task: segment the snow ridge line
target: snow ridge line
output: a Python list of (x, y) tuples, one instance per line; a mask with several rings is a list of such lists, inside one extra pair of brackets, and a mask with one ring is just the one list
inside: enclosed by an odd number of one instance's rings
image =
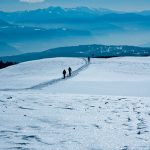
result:
[(83, 59), (85, 62), (85, 64), (79, 68), (72, 72), (72, 76), (70, 77), (66, 77), (66, 79), (60, 78), (54, 79), (47, 82), (41, 83), (37, 85), (33, 86), (29, 88), (24, 89), (26, 90), (40, 89), (46, 87), (47, 87), (47, 86), (55, 84), (61, 81), (67, 80), (76, 76), (77, 75), (79, 75), (77, 74), (83, 70), (83, 69), (87, 68), (89, 64), (87, 60), (84, 58)]
[(70, 77), (66, 76), (68, 77), (65, 79), (61, 78), (63, 77), (55, 79), (42, 83), (36, 85), (28, 88), (16, 89), (0, 89), (0, 91), (19, 91), (28, 90), (32, 90), (41, 89), (50, 85), (56, 84), (56, 83), (67, 80), (76, 76), (83, 70), (87, 68), (88, 67), (90, 63), (88, 62), (86, 58), (82, 58), (84, 61), (86, 63), (79, 68), (72, 72), (72, 76)]

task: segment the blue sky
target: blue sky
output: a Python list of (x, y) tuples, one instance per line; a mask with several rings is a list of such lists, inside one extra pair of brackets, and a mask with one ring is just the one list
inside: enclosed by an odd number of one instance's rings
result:
[(150, 8), (150, 0), (0, 0), (0, 10), (5, 11), (9, 11), (24, 10), (31, 9), (42, 8), (52, 6), (72, 7), (82, 6), (86, 6), (94, 8), (94, 7), (99, 8), (104, 8), (116, 10), (127, 11), (134, 11), (149, 10)]

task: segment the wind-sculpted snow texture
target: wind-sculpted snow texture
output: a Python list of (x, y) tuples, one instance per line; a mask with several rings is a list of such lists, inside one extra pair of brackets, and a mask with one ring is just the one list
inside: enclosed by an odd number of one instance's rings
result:
[[(23, 150), (57, 150), (150, 150), (150, 106), (149, 95), (150, 83), (150, 57), (125, 57), (123, 58), (97, 59), (92, 59), (89, 65), (86, 60), (78, 58), (52, 58), (22, 63), (1, 70), (0, 73), (0, 126), (0, 149)], [(72, 77), (62, 80), (62, 70), (67, 68), (71, 66), (74, 72)]]
[(0, 114), (1, 121), (0, 122), (0, 149), (10, 149), (14, 150), (21, 149), (41, 150), (42, 149), (47, 150), (51, 149), (68, 150), (96, 150), (124, 150), (148, 150), (150, 147), (150, 103), (149, 98), (120, 97), (85, 95), (67, 95), (63, 94), (59, 95), (55, 95), (47, 93), (29, 92), (10, 93), (0, 92), (1, 96), (0, 101), (1, 105)]

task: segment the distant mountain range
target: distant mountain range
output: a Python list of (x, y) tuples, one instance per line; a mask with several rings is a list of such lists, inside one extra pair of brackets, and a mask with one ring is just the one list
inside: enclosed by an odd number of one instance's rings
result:
[(88, 44), (97, 43), (115, 44), (137, 45), (143, 45), (150, 42), (150, 11), (135, 12), (131, 13), (121, 12), (105, 9), (92, 9), (85, 7), (70, 8), (52, 7), (48, 7), (50, 8), (32, 10), (28, 11), (6, 12), (0, 11), (0, 40), (14, 47), (18, 47), (20, 51), (26, 52), (39, 51), (50, 48), (74, 45)]
[(0, 56), (7, 56), (20, 54), (21, 52), (12, 46), (7, 44), (8, 43), (0, 42)]
[(45, 9), (40, 9), (28, 11), (9, 12), (0, 12), (0, 17), (1, 19), (13, 22), (33, 22), (31, 23), (39, 22), (46, 23), (57, 22), (75, 21), (83, 21), (81, 22), (87, 21), (92, 19), (96, 19), (98, 16), (111, 13), (115, 12), (107, 9), (90, 9), (86, 7), (68, 8), (54, 7), (50, 7)]
[(45, 40), (43, 39), (57, 38), (69, 36), (86, 36), (90, 35), (90, 32), (82, 30), (73, 29), (65, 28), (47, 29), (39, 27), (32, 27), (17, 25), (13, 25), (11, 26), (6, 26), (2, 28), (1, 27), (0, 34), (0, 40), (2, 41), (13, 42), (17, 42), (27, 40), (27, 41), (39, 39)]
[(114, 57), (133, 56), (150, 56), (150, 48), (146, 48), (131, 46), (115, 46), (97, 45), (79, 45), (81, 46), (64, 47), (52, 49), (50, 49), (46, 51), (39, 52), (29, 53), (13, 56), (4, 57), (0, 57), (0, 60), (6, 61), (21, 62), (40, 59), (46, 58), (59, 57), (89, 57), (87, 56), (94, 57), (98, 57), (105, 58)]
[(5, 21), (4, 21), (0, 19), (0, 27), (3, 27), (11, 25)]
[(136, 20), (140, 21), (144, 20), (145, 21), (150, 21), (147, 19), (150, 19), (150, 11), (136, 12), (131, 13), (119, 12), (106, 9), (91, 9), (86, 7), (68, 8), (54, 7), (50, 7), (45, 9), (40, 9), (28, 11), (8, 12), (0, 12), (0, 18), (7, 21), (18, 23), (62, 23), (67, 22), (74, 23), (74, 21), (79, 22), (86, 23), (91, 21), (95, 22), (108, 21), (106, 22), (117, 21), (132, 21), (132, 22)]
[(150, 10), (144, 10), (146, 11), (142, 11), (137, 14), (148, 16), (146, 15), (150, 15)]

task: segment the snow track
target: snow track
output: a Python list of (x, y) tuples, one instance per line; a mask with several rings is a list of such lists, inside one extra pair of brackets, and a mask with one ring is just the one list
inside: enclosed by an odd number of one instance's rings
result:
[(61, 77), (62, 78), (53, 79), (49, 81), (45, 82), (32, 86), (28, 88), (13, 89), (0, 89), (0, 91), (17, 91), (28, 90), (32, 90), (41, 89), (48, 86), (55, 84), (59, 82), (67, 80), (76, 76), (83, 70), (87, 68), (89, 65), (88, 61), (84, 58), (82, 58), (84, 61), (86, 63), (77, 69), (73, 71), (72, 72), (72, 76), (71, 77), (67, 76), (66, 79), (64, 79)]
[(55, 79), (42, 83), (39, 84), (31, 87), (29, 88), (24, 89), (26, 90), (41, 89), (50, 85), (51, 85), (55, 84), (61, 81), (64, 81), (73, 77), (77, 76), (79, 73), (80, 72), (88, 67), (89, 64), (87, 60), (83, 58), (83, 59), (85, 62), (85, 64), (76, 70), (72, 72), (72, 76), (71, 77), (67, 76), (66, 79), (61, 78)]

